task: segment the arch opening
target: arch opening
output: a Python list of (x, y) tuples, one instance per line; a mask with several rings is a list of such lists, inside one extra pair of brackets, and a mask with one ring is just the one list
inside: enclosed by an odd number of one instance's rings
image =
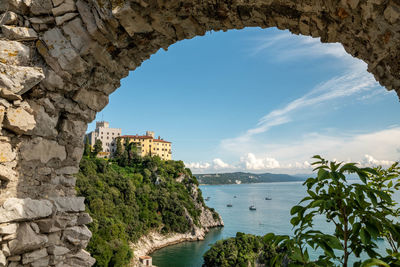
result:
[[(85, 262), (89, 266), (93, 261), (83, 250), (91, 236), (84, 224), (91, 221), (84, 212), (83, 199), (75, 197), (75, 177), (83, 149), (82, 139), (88, 124), (108, 103), (108, 95), (119, 87), (120, 80), (161, 48), (166, 49), (172, 44), (184, 39), (189, 39), (212, 30), (216, 31), (252, 27), (288, 29), (293, 33), (322, 38), (322, 42), (340, 42), (348, 53), (368, 63), (368, 69), (383, 86), (400, 94), (399, 31), (400, 27), (400, 8), (393, 0), (382, 3), (353, 1), (310, 1), (298, 3), (294, 1), (257, 1), (250, 3), (216, 1), (170, 1), (43, 0), (34, 2), (7, 0), (0, 4), (1, 35), (0, 40), (0, 120), (2, 128), (0, 139), (0, 198), (2, 223), (17, 223), (23, 233), (33, 233), (31, 221), (46, 220), (51, 224), (68, 214), (67, 218), (71, 221), (82, 218), (81, 223), (69, 228), (65, 224), (61, 232), (65, 238), (77, 237), (80, 242), (69, 247), (75, 252), (68, 258), (68, 262)], [(10, 256), (20, 254), (25, 248), (14, 244)], [(46, 241), (47, 233), (42, 232), (38, 238), (38, 248)], [(18, 244), (24, 244), (23, 234), (19, 234)]]

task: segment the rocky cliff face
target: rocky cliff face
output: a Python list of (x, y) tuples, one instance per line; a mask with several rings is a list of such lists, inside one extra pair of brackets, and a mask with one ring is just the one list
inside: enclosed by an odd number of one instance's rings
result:
[[(219, 214), (209, 209), (200, 198), (198, 193), (199, 191), (198, 186), (193, 185), (191, 189), (192, 197), (196, 204), (196, 206), (201, 212), (199, 220), (200, 226), (196, 225), (188, 213), (186, 216), (188, 221), (191, 225), (191, 230), (186, 233), (174, 233), (162, 234), (156, 231), (154, 231), (140, 238), (139, 241), (131, 245), (134, 255), (131, 266), (138, 266), (138, 257), (140, 256), (147, 255), (158, 249), (171, 245), (187, 241), (197, 241), (204, 240), (205, 236), (210, 228), (224, 226), (223, 220)], [(185, 177), (181, 177), (181, 181), (183, 181)]]

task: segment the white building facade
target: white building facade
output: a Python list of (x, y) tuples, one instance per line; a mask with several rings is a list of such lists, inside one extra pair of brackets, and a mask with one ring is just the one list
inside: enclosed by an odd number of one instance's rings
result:
[(109, 123), (105, 121), (98, 121), (100, 122), (96, 122), (96, 129), (90, 133), (86, 134), (85, 138), (89, 139), (89, 143), (92, 147), (94, 146), (97, 139), (101, 141), (103, 150), (101, 151), (110, 154), (113, 154), (116, 150), (116, 138), (120, 136), (121, 136), (121, 128), (111, 128), (109, 127)]

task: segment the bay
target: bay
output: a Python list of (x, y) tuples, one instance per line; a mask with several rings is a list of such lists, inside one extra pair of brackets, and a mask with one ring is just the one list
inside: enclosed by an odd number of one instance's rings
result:
[[(204, 241), (190, 242), (186, 242), (166, 247), (156, 251), (150, 255), (153, 257), (153, 264), (159, 267), (198, 267), (202, 266), (203, 260), (203, 255), (210, 247), (214, 243), (218, 240), (235, 236), (237, 232), (241, 232), (259, 235), (263, 235), (270, 232), (277, 234), (286, 234), (290, 235), (293, 233), (290, 221), (290, 209), (306, 196), (306, 191), (301, 182), (282, 182), (280, 183), (242, 184), (238, 185), (206, 185), (200, 186), (204, 198), (210, 197), (210, 201), (206, 201), (207, 206), (214, 208), (222, 217), (225, 225), (223, 228), (212, 229), (207, 235)], [(332, 232), (333, 228), (324, 221), (322, 217), (316, 219), (316, 228), (325, 232)], [(258, 210), (252, 211), (248, 210), (250, 205), (255, 205)], [(385, 246), (384, 241), (380, 241), (380, 246), (383, 251)], [(268, 196), (272, 200), (264, 200)], [(227, 204), (232, 204), (232, 207), (227, 207)]]

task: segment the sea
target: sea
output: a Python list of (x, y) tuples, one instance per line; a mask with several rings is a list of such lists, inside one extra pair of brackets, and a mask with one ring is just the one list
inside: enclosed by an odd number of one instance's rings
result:
[[(193, 242), (185, 242), (160, 249), (151, 254), (153, 260), (153, 264), (159, 267), (200, 267), (203, 263), (203, 255), (216, 241), (235, 236), (237, 232), (248, 233), (258, 235), (264, 235), (271, 232), (278, 234), (293, 235), (293, 230), (290, 221), (290, 209), (306, 196), (306, 190), (302, 183), (304, 182), (282, 182), (278, 183), (239, 184), (227, 185), (204, 185), (200, 186), (204, 198), (211, 198), (206, 202), (206, 205), (213, 208), (222, 216), (225, 226), (221, 228), (214, 228), (207, 234), (205, 240)], [(316, 229), (320, 230), (326, 233), (333, 233), (333, 227), (326, 223), (324, 219), (321, 217), (316, 219)], [(384, 251), (386, 245), (384, 241), (378, 241), (379, 250)], [(254, 211), (248, 210), (250, 205), (254, 205), (257, 209)], [(315, 258), (319, 252), (309, 253)], [(265, 200), (266, 196), (272, 200)], [(228, 204), (232, 204), (232, 207), (227, 207)]]

